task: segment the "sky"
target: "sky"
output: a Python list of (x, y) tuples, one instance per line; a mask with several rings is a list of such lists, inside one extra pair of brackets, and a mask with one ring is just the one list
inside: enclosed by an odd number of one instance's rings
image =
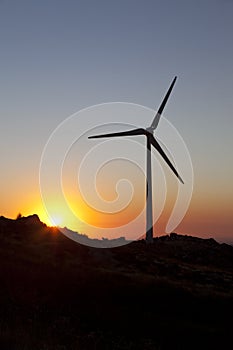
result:
[(40, 196), (39, 175), (40, 160), (45, 145), (53, 130), (64, 120), (78, 111), (97, 104), (117, 101), (138, 104), (154, 110), (158, 107), (173, 77), (177, 75), (178, 79), (164, 115), (177, 129), (185, 142), (192, 160), (194, 176), (193, 193), (189, 208), (183, 220), (175, 231), (205, 237), (213, 237), (220, 241), (233, 242), (232, 224), (233, 220), (232, 152), (233, 146), (232, 130), (233, 124), (233, 46), (232, 42), (233, 24), (233, 1), (228, 0), (176, 1), (96, 1), (52, 0), (30, 1), (0, 0), (0, 93), (1, 97), (0, 112), (1, 127), (0, 150), (1, 171), (0, 184), (0, 215), (15, 218), (20, 211), (25, 216), (36, 212), (44, 220), (45, 214)]

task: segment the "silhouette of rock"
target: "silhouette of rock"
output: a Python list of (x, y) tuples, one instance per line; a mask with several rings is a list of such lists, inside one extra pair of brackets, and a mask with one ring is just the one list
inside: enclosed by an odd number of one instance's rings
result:
[(30, 226), (44, 226), (45, 224), (41, 222), (38, 215), (36, 214), (34, 214), (26, 217), (21, 216), (21, 217), (17, 219), (21, 221), (20, 222)]

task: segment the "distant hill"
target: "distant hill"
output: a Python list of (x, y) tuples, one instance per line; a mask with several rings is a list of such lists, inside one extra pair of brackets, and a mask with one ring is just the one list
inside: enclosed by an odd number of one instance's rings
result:
[(101, 249), (87, 247), (70, 240), (56, 228), (47, 227), (36, 215), (13, 220), (0, 216), (0, 343), (0, 349), (85, 349), (220, 349), (227, 349), (227, 344), (231, 339), (231, 330), (233, 319), (233, 247), (226, 244), (219, 244), (213, 239), (203, 239), (174, 233), (154, 239), (154, 244), (147, 245), (143, 239), (120, 247)]

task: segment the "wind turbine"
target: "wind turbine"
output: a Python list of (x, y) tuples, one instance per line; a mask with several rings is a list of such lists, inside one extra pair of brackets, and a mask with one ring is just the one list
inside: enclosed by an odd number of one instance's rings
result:
[(155, 138), (153, 134), (158, 125), (162, 113), (169, 97), (176, 81), (177, 77), (175, 77), (172, 82), (152, 122), (150, 126), (146, 129), (140, 128), (122, 132), (111, 133), (92, 136), (87, 137), (90, 139), (118, 137), (143, 135), (146, 136), (147, 142), (147, 173), (146, 196), (146, 243), (153, 243), (153, 218), (152, 195), (152, 180), (151, 157), (151, 145), (155, 148), (170, 168), (180, 181), (182, 183), (184, 183), (182, 179), (173, 165), (163, 150), (158, 142)]

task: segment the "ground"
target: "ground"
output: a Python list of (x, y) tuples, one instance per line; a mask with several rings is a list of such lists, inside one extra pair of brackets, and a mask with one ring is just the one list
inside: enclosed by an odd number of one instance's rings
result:
[(0, 217), (0, 235), (1, 239), (0, 254), (0, 349), (18, 350), (101, 349), (161, 349), (230, 349), (233, 315), (233, 247), (225, 244), (219, 244), (212, 239), (205, 240), (198, 238), (173, 234), (155, 239), (153, 244), (148, 245), (142, 240), (119, 248), (103, 249), (85, 247), (67, 238), (57, 228), (49, 228), (41, 223), (36, 215), (12, 220)]

